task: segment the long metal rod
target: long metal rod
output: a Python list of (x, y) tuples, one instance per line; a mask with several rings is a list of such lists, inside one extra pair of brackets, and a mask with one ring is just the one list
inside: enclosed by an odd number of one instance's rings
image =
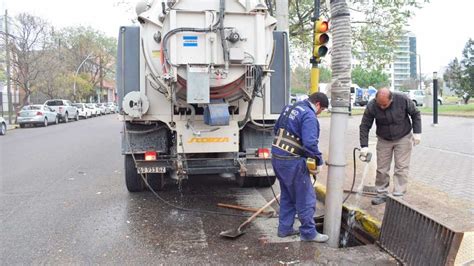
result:
[(10, 125), (12, 122), (13, 105), (12, 101), (11, 84), (11, 79), (10, 58), (10, 54), (9, 39), (8, 22), (8, 12), (9, 11), (5, 10), (5, 17), (4, 15), (5, 23), (5, 43), (6, 57), (7, 77), (6, 76), (7, 82), (7, 88), (8, 108), (8, 121)]
[(437, 73), (433, 73), (433, 124), (436, 125), (438, 124), (438, 80), (436, 74)]

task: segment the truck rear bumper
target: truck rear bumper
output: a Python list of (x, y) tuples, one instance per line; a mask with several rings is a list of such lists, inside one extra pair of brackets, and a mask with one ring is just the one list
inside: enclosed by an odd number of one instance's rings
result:
[(210, 158), (188, 159), (180, 164), (178, 163), (176, 158), (171, 158), (169, 159), (160, 159), (153, 161), (137, 160), (137, 169), (142, 169), (146, 168), (151, 170), (156, 169), (165, 168), (167, 173), (179, 170), (177, 165), (181, 165), (186, 174), (191, 175), (210, 174), (233, 173), (239, 173), (245, 176), (275, 176), (270, 158), (264, 159), (256, 158), (241, 160), (241, 163), (232, 158)]

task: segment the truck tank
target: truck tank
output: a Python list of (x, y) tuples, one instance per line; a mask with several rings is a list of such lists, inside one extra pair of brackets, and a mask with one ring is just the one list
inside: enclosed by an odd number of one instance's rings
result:
[(162, 189), (167, 179), (181, 181), (191, 175), (212, 174), (233, 175), (240, 186), (270, 186), (276, 181), (269, 157), (273, 131), (272, 127), (281, 110), (289, 101), (288, 39), (286, 33), (275, 31), (276, 20), (270, 15), (265, 5), (255, 0), (175, 0), (175, 1), (138, 2), (136, 9), (139, 26), (120, 27), (116, 77), (119, 106), (124, 127), (122, 134), (122, 151), (124, 158), (126, 184), (129, 191), (137, 192), (145, 189), (143, 176), (154, 189)]

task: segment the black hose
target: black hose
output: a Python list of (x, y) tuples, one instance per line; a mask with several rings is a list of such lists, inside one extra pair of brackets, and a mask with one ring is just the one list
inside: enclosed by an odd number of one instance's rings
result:
[(348, 194), (343, 201), (343, 205), (346, 202), (353, 192), (354, 184), (355, 186), (356, 172), (356, 162), (355, 151), (360, 149), (358, 148), (354, 148), (353, 151), (353, 163), (354, 167), (353, 174), (353, 179), (350, 191), (349, 190)]

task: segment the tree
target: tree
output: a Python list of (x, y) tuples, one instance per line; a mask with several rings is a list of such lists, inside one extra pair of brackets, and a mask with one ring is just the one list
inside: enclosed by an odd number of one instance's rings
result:
[(95, 95), (94, 87), (102, 88), (102, 83), (105, 78), (113, 79), (114, 67), (116, 59), (117, 43), (115, 38), (106, 37), (101, 33), (89, 27), (70, 27), (62, 30), (60, 33), (63, 47), (69, 52), (65, 54), (65, 59), (68, 63), (68, 68), (71, 73), (75, 73), (82, 62), (89, 57), (79, 69), (80, 76), (72, 76), (71, 85), (76, 81), (76, 99), (86, 99)]
[(48, 23), (39, 17), (34, 16), (26, 13), (22, 13), (16, 16), (14, 29), (12, 34), (14, 37), (15, 42), (8, 48), (12, 50), (12, 66), (13, 74), (11, 78), (12, 82), (25, 92), (25, 94), (22, 99), (20, 108), (28, 103), (28, 99), (34, 90), (39, 77), (46, 69), (41, 67), (41, 65), (47, 65), (50, 59), (47, 55), (51, 44), (50, 35), (50, 27)]
[(358, 85), (363, 88), (367, 88), (370, 86), (377, 88), (388, 86), (390, 82), (389, 80), (389, 76), (381, 71), (382, 70), (375, 69), (377, 70), (367, 70), (359, 66), (356, 66), (352, 71), (352, 82)]
[[(354, 55), (366, 65), (376, 68), (381, 67), (391, 61), (397, 38), (403, 35), (402, 30), (416, 9), (420, 8), (423, 2), (427, 2), (427, 0), (395, 1), (384, 1), (370, 0), (366, 1), (354, 0), (348, 0), (351, 16), (352, 42)], [(301, 50), (310, 50), (312, 43), (312, 31), (313, 23), (310, 21), (314, 10), (314, 0), (289, 0), (289, 24), (290, 34), (293, 45), (305, 48)], [(329, 17), (327, 13), (328, 9), (324, 4), (325, 1), (321, 1), (322, 6), (321, 11), (323, 17)]]
[(456, 58), (451, 62), (449, 64), (443, 76), (443, 78), (447, 85), (453, 89), (457, 95), (463, 97), (465, 104), (467, 104), (470, 98), (474, 96), (474, 40), (469, 39), (464, 48), (462, 53), (463, 55), (461, 62)]
[[(291, 83), (292, 93), (296, 93), (305, 94), (309, 93), (310, 87), (310, 79), (311, 67), (297, 66), (292, 70), (291, 77)], [(320, 74), (319, 83), (327, 83), (331, 82), (331, 78), (332, 74), (330, 69), (321, 66), (320, 70)]]

